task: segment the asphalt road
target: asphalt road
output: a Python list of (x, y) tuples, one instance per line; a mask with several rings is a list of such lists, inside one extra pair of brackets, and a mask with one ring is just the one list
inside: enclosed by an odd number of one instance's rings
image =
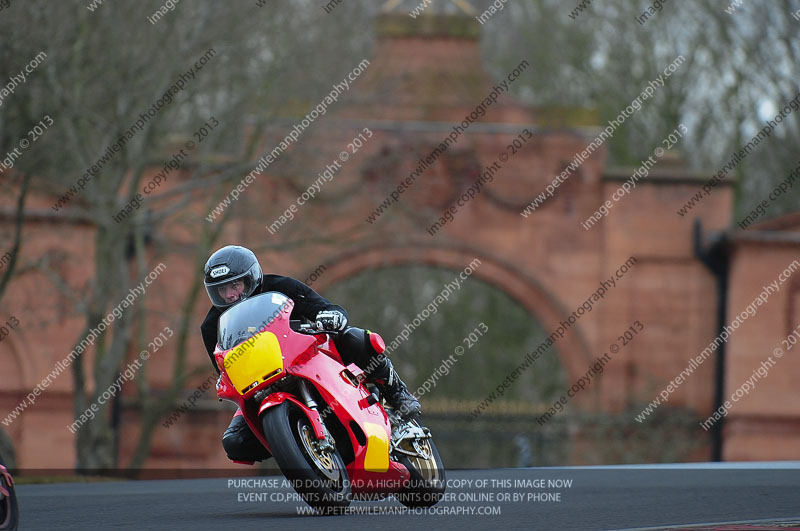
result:
[(392, 530), (406, 529), (449, 530), (482, 529), (523, 530), (580, 530), (683, 529), (706, 525), (703, 529), (732, 529), (723, 522), (743, 522), (734, 529), (800, 529), (800, 463), (762, 463), (752, 464), (637, 466), (626, 467), (544, 468), (448, 471), (448, 498), (429, 510), (409, 511), (392, 498), (377, 502), (353, 502), (351, 515), (325, 516), (297, 514), (304, 507), (281, 477), (236, 478), (18, 485), (22, 530), (104, 530), (131, 529), (154, 530), (265, 529), (295, 530), (369, 529)]

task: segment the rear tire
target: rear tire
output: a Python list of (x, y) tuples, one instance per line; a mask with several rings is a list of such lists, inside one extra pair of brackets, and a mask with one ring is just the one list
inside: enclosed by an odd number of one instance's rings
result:
[[(410, 471), (410, 482), (404, 489), (395, 494), (399, 502), (410, 508), (427, 508), (431, 507), (440, 501), (446, 491), (446, 478), (444, 465), (433, 440), (429, 438), (416, 441), (416, 443), (424, 452), (429, 455), (428, 460), (403, 454), (398, 454), (398, 461)], [(412, 450), (410, 442), (404, 442), (409, 446), (405, 449)]]
[(292, 402), (285, 402), (269, 409), (263, 415), (263, 426), (274, 457), (283, 474), (292, 484), (294, 489), (308, 505), (325, 514), (334, 514), (342, 512), (351, 503), (352, 495), (348, 473), (338, 450), (318, 450), (312, 424), (302, 410)]

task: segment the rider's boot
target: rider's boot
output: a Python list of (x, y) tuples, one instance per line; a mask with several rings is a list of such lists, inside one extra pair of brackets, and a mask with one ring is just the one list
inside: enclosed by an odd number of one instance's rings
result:
[(421, 410), (421, 406), (419, 402), (408, 390), (406, 386), (394, 369), (390, 360), (383, 355), (383, 361), (372, 371), (371, 376), (382, 395), (393, 408), (400, 413), (401, 417), (405, 420), (411, 420), (420, 414)]

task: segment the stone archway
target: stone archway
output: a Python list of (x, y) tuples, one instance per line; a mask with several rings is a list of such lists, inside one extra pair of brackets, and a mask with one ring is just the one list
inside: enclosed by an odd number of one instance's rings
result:
[[(404, 244), (374, 244), (357, 247), (331, 257), (325, 261), (326, 267), (325, 272), (314, 285), (315, 289), (322, 290), (340, 281), (364, 271), (391, 266), (419, 264), (448, 268), (456, 271), (461, 270), (477, 258), (481, 262), (473, 275), (507, 293), (531, 314), (537, 318), (549, 334), (558, 327), (560, 321), (570, 313), (544, 285), (541, 281), (522, 271), (511, 263), (498, 257), (463, 244), (433, 245), (417, 242)], [(555, 345), (570, 380), (584, 373), (591, 360), (589, 344), (578, 325), (569, 330)], [(520, 362), (525, 353), (520, 353)]]

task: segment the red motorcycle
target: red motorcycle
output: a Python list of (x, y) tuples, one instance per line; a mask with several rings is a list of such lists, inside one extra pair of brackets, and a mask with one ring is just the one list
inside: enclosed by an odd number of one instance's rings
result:
[[(379, 397), (377, 387), (365, 383), (365, 373), (355, 364), (344, 366), (333, 342), (334, 333), (318, 331), (313, 325), (289, 320), (294, 301), (279, 292), (268, 292), (248, 299), (225, 311), (219, 319), (218, 345), (214, 356), (222, 374), (217, 387), (218, 397), (236, 403), (250, 429), (274, 457), (282, 472), (305, 502), (322, 513), (342, 512), (353, 499), (380, 499), (392, 493), (403, 505), (414, 508), (434, 506), (445, 493), (445, 470), (429, 430), (416, 420), (406, 421)], [(370, 344), (381, 354), (386, 347), (379, 335), (370, 333)]]
[(13, 487), (14, 483), (12, 477), (5, 466), (1, 456), (0, 459), (0, 530), (5, 531), (12, 531), (16, 530), (18, 526), (19, 514), (16, 494)]

